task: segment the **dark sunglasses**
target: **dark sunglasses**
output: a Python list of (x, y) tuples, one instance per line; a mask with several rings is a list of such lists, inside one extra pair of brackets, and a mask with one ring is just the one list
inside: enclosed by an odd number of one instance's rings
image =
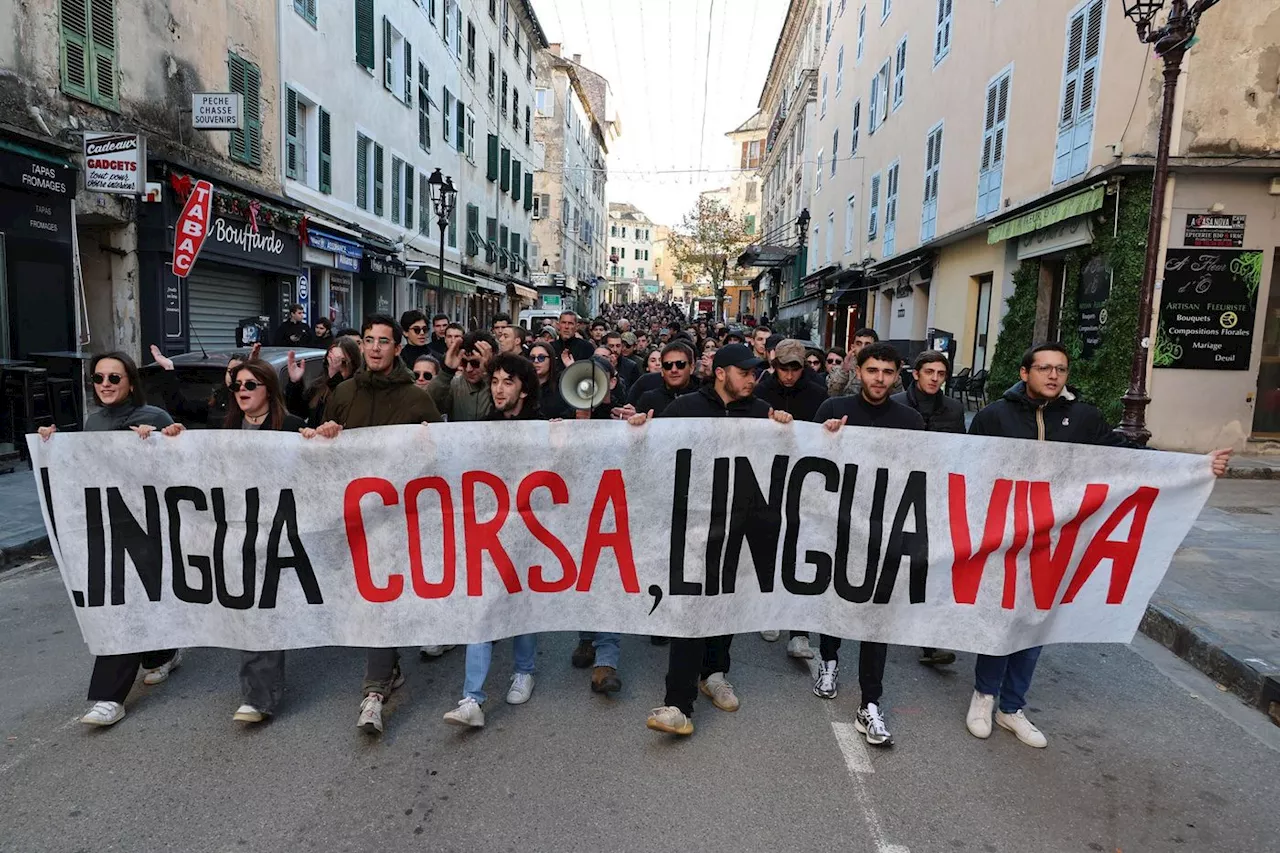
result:
[(106, 375), (98, 373), (93, 373), (92, 378), (93, 384), (100, 385), (106, 382), (113, 386), (119, 386), (124, 378), (121, 374), (113, 373)]
[(425, 334), (429, 328), (424, 325), (416, 325), (409, 328), (409, 332), (416, 334)]
[(838, 365), (843, 363), (843, 359), (837, 356), (831, 356), (826, 359), (826, 363), (832, 365)]
[(424, 379), (429, 380), (433, 379), (435, 374), (429, 371), (414, 371), (415, 379)]
[(472, 369), (479, 369), (483, 363), (480, 359), (462, 359), (461, 362), (462, 366)]
[(664, 370), (683, 370), (688, 366), (688, 362), (685, 360), (675, 360), (673, 361), (665, 361), (661, 362), (661, 365)]
[(806, 361), (808, 365), (815, 366), (821, 365), (819, 359), (815, 358), (809, 358)]
[(233, 393), (237, 393), (242, 390), (251, 392), (255, 391), (259, 388), (264, 387), (263, 383), (258, 382), (255, 380), (247, 380), (243, 381), (237, 380), (230, 383), (230, 388)]
[(549, 360), (549, 356), (545, 354), (537, 354), (530, 357), (532, 362), (537, 363), (541, 363)]

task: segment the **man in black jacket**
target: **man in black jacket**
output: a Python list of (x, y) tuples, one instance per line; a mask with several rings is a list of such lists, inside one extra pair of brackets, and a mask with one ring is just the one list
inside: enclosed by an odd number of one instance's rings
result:
[(763, 400), (775, 409), (788, 412), (797, 420), (812, 421), (819, 406), (828, 398), (825, 389), (812, 381), (814, 373), (805, 363), (806, 349), (801, 341), (789, 339), (779, 343), (773, 351), (773, 372), (765, 374), (756, 386), (755, 396)]
[[(1098, 408), (1078, 400), (1066, 385), (1070, 367), (1068, 353), (1061, 343), (1044, 343), (1029, 349), (1021, 360), (1020, 381), (977, 414), (971, 424), (968, 434), (1118, 447), (1140, 447), (1109, 428)], [(965, 724), (973, 736), (984, 739), (991, 735), (993, 710), (996, 724), (1015, 734), (1022, 743), (1039, 748), (1047, 746), (1047, 739), (1022, 711), (1042, 647), (1034, 647), (1002, 656), (979, 655), (975, 667), (975, 685)], [(1224, 475), (1232, 450), (1223, 448), (1208, 455), (1215, 476)]]
[[(861, 386), (857, 395), (830, 398), (820, 406), (814, 420), (823, 424), (828, 431), (837, 432), (845, 426), (924, 430), (924, 423), (919, 412), (890, 398), (890, 392), (897, 378), (901, 358), (896, 348), (887, 343), (875, 343), (861, 349), (856, 356), (857, 378)], [(880, 708), (887, 653), (887, 644), (861, 641), (859, 652), (859, 680), (861, 700), (854, 727), (873, 745), (889, 745), (893, 741)], [(820, 640), (821, 666), (813, 688), (814, 694), (822, 698), (835, 698), (837, 693), (839, 637), (821, 635)]]
[[(740, 702), (726, 676), (729, 669), (731, 634), (708, 638), (673, 638), (670, 642), (669, 659), (664, 706), (651, 711), (646, 721), (649, 729), (680, 735), (690, 735), (694, 731), (690, 716), (699, 690), (710, 698), (716, 707), (726, 711), (737, 711)], [(738, 344), (720, 348), (714, 359), (714, 383), (705, 384), (697, 391), (680, 396), (665, 408), (662, 417), (736, 417), (771, 418), (780, 423), (790, 423), (793, 419), (788, 413), (771, 409), (764, 401), (754, 397), (755, 381), (754, 371), (763, 363), (746, 346)], [(635, 427), (648, 421), (647, 412), (634, 415), (628, 420)]]
[(282, 347), (301, 348), (307, 345), (312, 335), (311, 330), (305, 322), (305, 309), (300, 303), (290, 304), (288, 319), (277, 327), (273, 340), (273, 345)]
[[(578, 318), (574, 311), (566, 311), (561, 313), (557, 326), (559, 336), (553, 345), (557, 356), (562, 358), (566, 366), (575, 361), (582, 361), (592, 358), (594, 354), (594, 347), (589, 341), (577, 336)], [(564, 355), (566, 349), (570, 355), (567, 359)]]
[(662, 378), (662, 386), (648, 391), (640, 395), (635, 405), (635, 412), (651, 413), (657, 416), (662, 415), (668, 405), (678, 397), (696, 390), (693, 378), (694, 356), (692, 347), (682, 339), (666, 345), (661, 352)]
[(428, 341), (429, 328), (425, 314), (417, 309), (411, 309), (401, 314), (400, 325), (405, 335), (405, 343), (401, 350), (401, 359), (410, 370), (420, 356), (432, 354)]

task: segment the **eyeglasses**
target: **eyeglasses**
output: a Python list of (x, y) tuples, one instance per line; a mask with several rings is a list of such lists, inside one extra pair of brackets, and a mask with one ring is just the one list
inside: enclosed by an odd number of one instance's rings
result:
[(426, 325), (415, 325), (409, 328), (409, 330), (411, 333), (419, 335), (426, 333), (428, 328)]
[(826, 359), (826, 363), (829, 365), (840, 365), (843, 363), (843, 359), (837, 356), (831, 356)]
[(382, 348), (392, 346), (394, 342), (390, 338), (382, 337), (375, 338), (371, 336), (367, 336), (362, 339), (365, 346), (372, 347), (376, 346)]
[(550, 357), (545, 354), (537, 354), (530, 357), (532, 362), (536, 363), (540, 363), (548, 361)]
[(819, 366), (821, 362), (816, 358), (810, 358), (806, 359), (806, 363), (811, 366), (815, 367)]
[(1032, 370), (1042, 375), (1049, 375), (1049, 374), (1065, 376), (1069, 374), (1069, 366), (1049, 365), (1033, 365)]
[(106, 382), (113, 386), (120, 385), (124, 377), (119, 374), (113, 373), (105, 375), (100, 373), (96, 373), (92, 375), (92, 384), (100, 385)]
[(688, 366), (688, 362), (685, 360), (675, 360), (671, 361), (662, 361), (661, 365), (664, 370), (683, 370)]
[(256, 391), (258, 388), (265, 387), (262, 383), (253, 380), (237, 381), (231, 383), (230, 388), (233, 393), (237, 393), (242, 390), (250, 392)]
[(462, 359), (461, 362), (462, 366), (471, 369), (480, 369), (484, 363), (479, 359)]
[(414, 371), (415, 379), (422, 380), (429, 380), (433, 379), (435, 374), (429, 371)]

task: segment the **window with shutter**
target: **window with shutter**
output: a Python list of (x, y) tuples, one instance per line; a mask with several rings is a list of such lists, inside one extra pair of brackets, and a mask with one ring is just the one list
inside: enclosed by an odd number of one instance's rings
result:
[(854, 102), (852, 110), (851, 145), (850, 156), (853, 157), (857, 156), (859, 148), (860, 125), (861, 113), (861, 100)]
[(384, 210), (384, 159), (382, 146), (374, 143), (373, 148), (373, 200), (374, 214), (382, 217)]
[(1011, 71), (1006, 69), (989, 83), (986, 95), (984, 121), (984, 132), (981, 154), (979, 174), (977, 216), (981, 218), (996, 212), (1001, 208), (1003, 170), (1006, 142)]
[(861, 61), (864, 55), (867, 14), (867, 10), (864, 4), (859, 11), (857, 27), (857, 37), (855, 59), (858, 63)]
[(898, 204), (899, 176), (899, 164), (895, 162), (886, 170), (885, 185), (885, 200), (884, 223), (883, 257), (887, 258), (893, 256), (896, 252), (896, 228)]
[(89, 101), (97, 105), (115, 109), (118, 105), (115, 0), (60, 0), (61, 32), (60, 54), (62, 87), (66, 93)]
[(525, 142), (526, 146), (531, 145), (531, 136), (532, 122), (531, 107), (526, 104), (525, 111)]
[(893, 107), (894, 111), (901, 107), (905, 94), (905, 83), (907, 48), (907, 40), (905, 35), (898, 44), (896, 51), (896, 59), (893, 86)]
[(837, 96), (842, 93), (843, 82), (844, 60), (844, 49), (842, 45), (838, 50), (835, 86), (835, 93)]
[(460, 99), (456, 102), (455, 111), (455, 147), (458, 152), (466, 152), (466, 106)]
[(880, 74), (878, 73), (872, 77), (869, 100), (870, 115), (869, 113), (869, 135), (873, 135), (877, 130), (880, 118), (878, 112), (878, 107), (880, 99)]
[(443, 92), (441, 113), (442, 117), (442, 140), (448, 146), (454, 145), (454, 139), (451, 130), (451, 124), (453, 120), (454, 108), (454, 98), (447, 88), (443, 88)]
[(476, 57), (476, 27), (472, 21), (468, 18), (467, 25), (467, 70), (470, 76), (474, 79), (475, 75)]
[(285, 161), (286, 177), (297, 180), (299, 173), (298, 163), (299, 153), (298, 101), (297, 93), (291, 88), (286, 88), (286, 130)]
[(412, 107), (413, 103), (414, 73), (414, 69), (411, 44), (405, 39), (403, 46), (403, 100), (406, 105)]
[(230, 132), (230, 155), (234, 160), (256, 167), (260, 167), (262, 154), (261, 145), (261, 79), (258, 67), (234, 53), (228, 53), (229, 91), (242, 95), (244, 115), (244, 129)]
[(496, 262), (497, 258), (496, 250), (497, 248), (497, 219), (492, 217), (487, 217), (486, 220), (485, 262), (491, 264)]
[(825, 73), (822, 78), (821, 87), (821, 93), (819, 115), (821, 117), (825, 117), (827, 111), (828, 95), (828, 78)]
[(533, 182), (534, 176), (532, 172), (526, 172), (524, 176), (524, 186), (523, 190), (524, 200), (524, 210), (529, 211), (533, 209), (534, 196), (533, 189)]
[(358, 133), (356, 143), (356, 204), (359, 209), (369, 210), (368, 187), (368, 171), (369, 167), (368, 158), (369, 140), (363, 135)]
[(87, 0), (61, 0), (61, 40), (62, 86), (64, 92), (88, 100), (92, 100), (90, 76), (91, 51), (89, 36), (89, 10)]
[(475, 257), (479, 252), (480, 236), (478, 232), (479, 226), (479, 208), (469, 203), (466, 208), (466, 254), (470, 257)]
[(465, 156), (470, 163), (474, 164), (475, 160), (475, 118), (474, 113), (469, 106), (466, 111), (466, 147)]
[(520, 160), (513, 160), (512, 167), (511, 197), (513, 201), (520, 201), (523, 187), (522, 180), (522, 164)]
[(431, 149), (430, 140), (430, 126), (429, 71), (424, 63), (419, 62), (418, 67), (418, 134), (420, 148), (429, 153)]
[(430, 220), (428, 212), (430, 200), (430, 188), (428, 182), (428, 176), (424, 173), (419, 173), (418, 178), (418, 230), (420, 234), (427, 234), (430, 229)]
[(317, 22), (316, 7), (316, 0), (294, 0), (294, 10), (309, 23), (314, 26)]
[(509, 257), (507, 249), (509, 237), (509, 228), (505, 225), (500, 225), (499, 230), (498, 245), (497, 245), (499, 256), (499, 268), (505, 271), (508, 267), (508, 261)]
[(391, 220), (393, 224), (399, 224), (401, 220), (401, 180), (403, 168), (403, 163), (398, 157), (392, 156), (391, 161)]
[(874, 174), (870, 182), (870, 203), (868, 207), (868, 241), (876, 240), (879, 228), (879, 210), (881, 179), (880, 174)]
[(375, 62), (375, 42), (374, 29), (375, 23), (374, 0), (355, 0), (355, 50), (357, 63), (372, 72)]
[(487, 160), (486, 177), (491, 182), (497, 182), (499, 175), (499, 139), (497, 135), (493, 134), (488, 134), (487, 139)]
[(940, 167), (942, 152), (943, 127), (940, 123), (929, 131), (926, 142), (926, 161), (925, 165), (921, 230), (921, 242), (925, 243), (933, 239), (936, 234), (936, 226), (938, 199)]
[(837, 164), (839, 159), (838, 154), (839, 149), (838, 144), (838, 128), (833, 130), (832, 139), (832, 151), (830, 169), (830, 174), (833, 179), (836, 175), (837, 169)]
[(935, 65), (942, 61), (949, 53), (951, 44), (953, 5), (953, 0), (937, 0), (937, 10), (935, 30), (934, 59)]
[(489, 51), (488, 66), (488, 97), (490, 101), (495, 101), (496, 64), (496, 58), (493, 51)]
[(1088, 0), (1069, 15), (1064, 60), (1064, 78), (1053, 174), (1053, 183), (1060, 183), (1082, 174), (1088, 170), (1091, 154), (1102, 37), (1104, 0)]
[(388, 18), (383, 16), (383, 76), (384, 87), (390, 91), (394, 91), (394, 85), (393, 28)]
[(332, 193), (332, 155), (331, 116), (329, 112), (323, 109), (319, 109), (319, 191), (326, 194)]
[(404, 178), (404, 190), (405, 198), (403, 223), (406, 229), (412, 229), (414, 225), (414, 183), (415, 171), (413, 167), (406, 163), (404, 166), (405, 177)]
[(509, 192), (510, 188), (510, 174), (511, 160), (509, 148), (503, 147), (500, 153), (500, 173), (499, 186), (502, 192)]

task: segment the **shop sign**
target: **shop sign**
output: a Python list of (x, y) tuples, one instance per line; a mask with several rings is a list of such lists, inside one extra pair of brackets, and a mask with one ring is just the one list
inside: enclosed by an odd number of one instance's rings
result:
[(1081, 358), (1087, 359), (1091, 358), (1101, 343), (1102, 334), (1107, 321), (1107, 301), (1110, 295), (1111, 273), (1102, 257), (1095, 257), (1081, 269), (1081, 278), (1077, 291), (1078, 331), (1081, 343)]
[(1248, 370), (1250, 365), (1256, 304), (1263, 262), (1263, 252), (1222, 249), (1168, 249), (1165, 267), (1158, 331), (1154, 349), (1153, 365), (1159, 368), (1226, 370)]
[(562, 273), (552, 273), (551, 278), (552, 286), (559, 287), (565, 287), (567, 282), (566, 275)]
[(560, 294), (547, 293), (542, 295), (541, 300), (543, 309), (558, 309), (562, 307), (562, 298)]
[(1184, 245), (1194, 247), (1243, 248), (1246, 216), (1225, 214), (1187, 214)]
[(280, 272), (296, 268), (302, 255), (297, 237), (262, 226), (255, 233), (250, 223), (231, 220), (218, 216), (212, 221), (206, 254), (216, 254), (219, 258), (243, 265), (262, 265), (263, 269)]
[(71, 240), (71, 205), (69, 200), (50, 196), (42, 196), (0, 188), (0, 230), (11, 239), (20, 239), (42, 240), (69, 244)]
[(370, 273), (404, 277), (408, 276), (408, 270), (405, 264), (397, 258), (390, 256), (370, 253), (364, 256)]
[(363, 248), (357, 243), (339, 238), (312, 227), (307, 228), (308, 243), (311, 247), (338, 255), (356, 259), (363, 257)]
[(85, 189), (91, 191), (139, 196), (145, 192), (146, 174), (146, 147), (145, 138), (139, 134), (101, 133), (90, 132), (84, 135)]
[(310, 323), (310, 283), (309, 276), (304, 272), (297, 277), (296, 290), (296, 294), (297, 302), (303, 306), (304, 312), (304, 322)]
[(176, 223), (172, 267), (174, 274), (180, 278), (185, 278), (190, 272), (210, 233), (209, 220), (212, 205), (213, 189), (210, 182), (202, 180), (196, 183), (191, 192)]
[(242, 96), (237, 93), (192, 93), (192, 119), (194, 130), (243, 130), (243, 107)]
[(45, 162), (6, 152), (0, 152), (0, 184), (11, 186), (28, 192), (70, 198), (74, 193), (73, 175), (70, 168)]
[(1023, 260), (1090, 244), (1093, 239), (1089, 214), (1070, 218), (1033, 232), (1019, 236), (1017, 246), (1017, 258)]

